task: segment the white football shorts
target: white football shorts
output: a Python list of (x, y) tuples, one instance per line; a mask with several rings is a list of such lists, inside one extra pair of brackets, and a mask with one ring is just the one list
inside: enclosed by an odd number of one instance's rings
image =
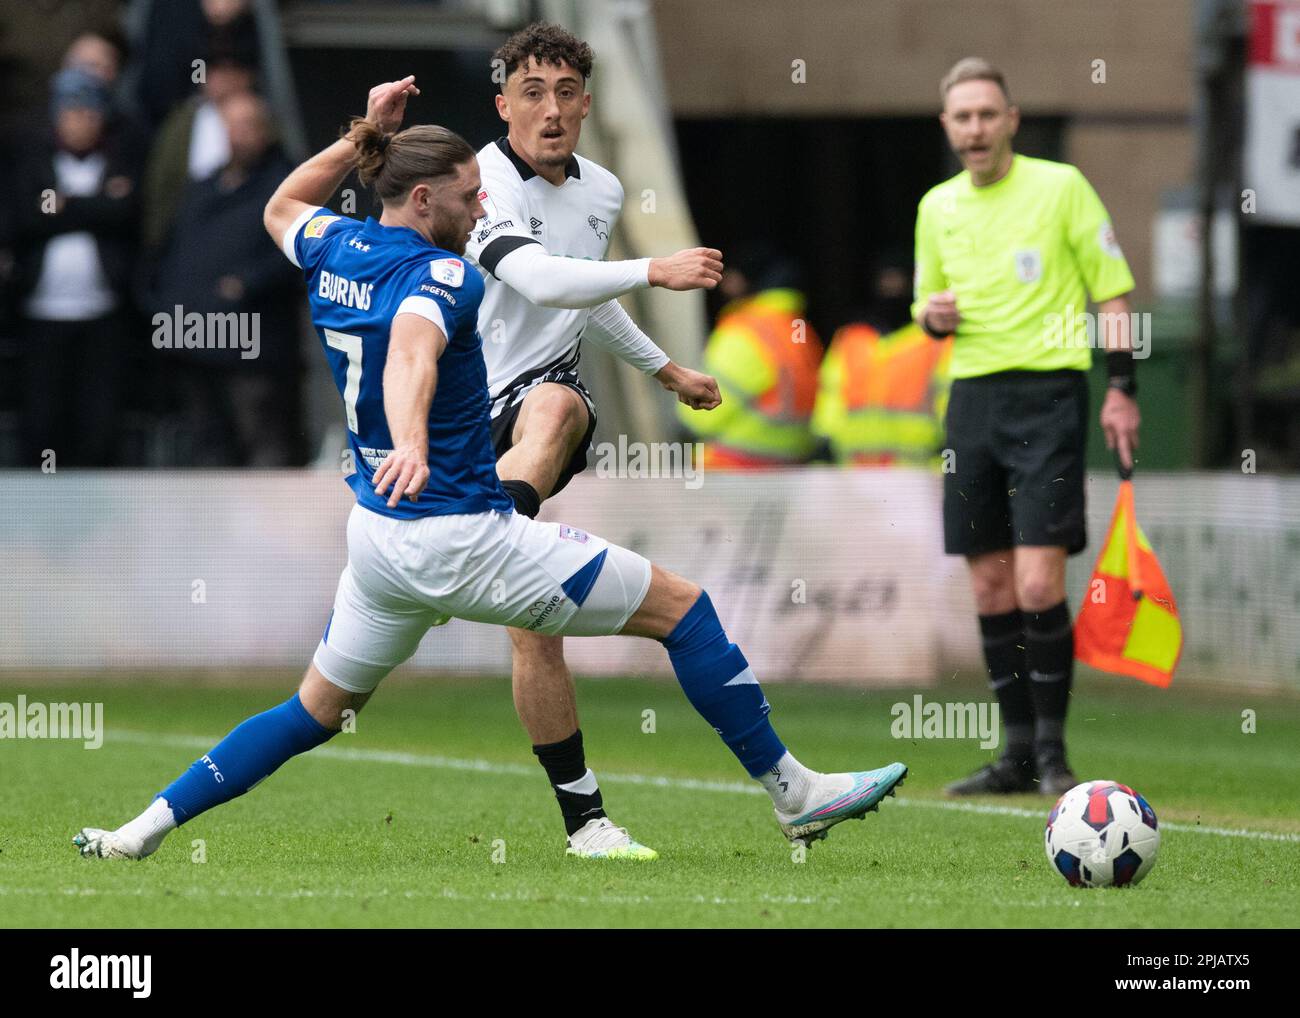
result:
[(392, 669), (412, 656), (427, 630), (451, 617), (560, 635), (589, 636), (617, 634), (640, 605), (649, 589), (651, 569), (648, 559), (596, 536), (560, 523), (536, 521), (516, 513), (487, 512), (401, 520), (374, 513), (358, 504), (352, 509), (347, 528), (349, 560), (340, 577), (332, 615), (313, 659), (318, 670), (333, 683), (355, 693), (371, 692)]

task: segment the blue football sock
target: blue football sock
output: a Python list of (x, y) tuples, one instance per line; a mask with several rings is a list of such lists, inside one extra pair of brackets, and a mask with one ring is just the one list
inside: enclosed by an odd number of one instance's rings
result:
[(702, 592), (698, 599), (663, 642), (679, 682), (692, 705), (714, 728), (752, 777), (758, 777), (772, 768), (785, 755), (785, 748), (772, 727), (768, 717), (770, 707), (747, 661), (737, 646), (729, 642), (707, 592)]
[(171, 807), (178, 823), (183, 823), (216, 806), (242, 795), (292, 757), (323, 744), (336, 733), (323, 727), (311, 716), (296, 693), (289, 700), (240, 724), (206, 755), (195, 762), (160, 794)]

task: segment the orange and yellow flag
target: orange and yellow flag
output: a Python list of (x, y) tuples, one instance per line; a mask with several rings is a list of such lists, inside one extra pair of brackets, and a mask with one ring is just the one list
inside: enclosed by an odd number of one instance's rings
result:
[(1152, 548), (1136, 521), (1132, 481), (1124, 478), (1121, 483), (1107, 539), (1098, 558), (1075, 628), (1076, 658), (1103, 671), (1130, 676), (1160, 687), (1169, 687), (1182, 650), (1182, 629), (1174, 597)]

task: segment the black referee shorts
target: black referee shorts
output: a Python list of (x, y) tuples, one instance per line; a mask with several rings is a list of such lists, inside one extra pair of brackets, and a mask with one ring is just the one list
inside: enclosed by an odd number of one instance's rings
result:
[(1065, 547), (1071, 556), (1087, 546), (1084, 489), (1089, 396), (1086, 372), (1074, 370), (1046, 371), (1011, 371), (953, 381), (947, 413), (947, 447), (954, 455), (944, 478), (944, 536), (946, 554), (972, 556), (1022, 545)]
[(490, 420), (490, 432), (495, 455), (498, 460), (513, 446), (513, 431), (527, 393), (544, 381), (563, 385), (574, 390), (582, 397), (588, 412), (588, 426), (582, 439), (570, 460), (559, 473), (552, 495), (564, 489), (574, 476), (586, 469), (586, 456), (596, 429), (596, 415), (593, 399), (575, 370), (549, 374), (516, 391), (503, 393), (499, 400), (506, 403), (506, 408)]

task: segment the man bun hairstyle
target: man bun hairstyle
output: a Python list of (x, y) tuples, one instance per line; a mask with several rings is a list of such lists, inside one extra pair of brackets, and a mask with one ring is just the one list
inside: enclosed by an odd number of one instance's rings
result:
[(384, 134), (376, 125), (362, 117), (354, 117), (344, 135), (356, 147), (358, 176), (364, 186), (373, 187), (382, 201), (388, 203), (402, 201), (417, 183), (455, 173), (457, 168), (475, 157), (475, 151), (462, 137), (445, 127), (434, 125), (416, 125), (394, 134)]
[(1003, 73), (988, 60), (978, 57), (967, 57), (960, 60), (945, 74), (940, 83), (941, 102), (945, 101), (950, 89), (960, 83), (977, 80), (989, 81), (998, 85), (1009, 104), (1010, 98)]
[(567, 64), (579, 72), (585, 82), (590, 77), (594, 58), (591, 47), (559, 25), (548, 23), (533, 23), (511, 36), (493, 54), (492, 67), (504, 66), (505, 73), (498, 86), (504, 93), (505, 82), (517, 69), (528, 66), (530, 56), (539, 63), (557, 66)]

